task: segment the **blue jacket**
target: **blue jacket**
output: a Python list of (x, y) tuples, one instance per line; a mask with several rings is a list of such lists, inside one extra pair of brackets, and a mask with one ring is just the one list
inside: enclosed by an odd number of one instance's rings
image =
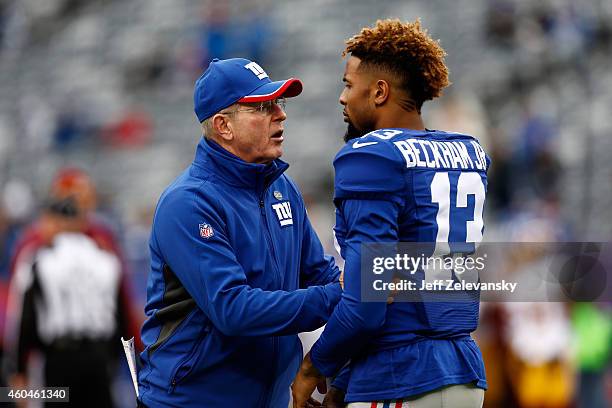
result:
[(147, 289), (146, 321), (141, 332), (145, 350), (140, 354), (142, 365), (138, 376), (141, 402), (150, 407), (261, 407), (286, 408), (289, 400), (289, 388), (301, 361), (302, 349), (297, 333), (316, 329), (325, 323), (340, 298), (339, 271), (332, 258), (324, 255), (322, 246), (308, 220), (303, 200), (295, 184), (283, 173), (289, 165), (279, 160), (267, 165), (246, 163), (213, 142), (202, 139), (198, 146), (194, 162), (162, 194), (155, 213), (150, 241), (152, 263)]
[[(469, 334), (478, 327), (479, 301), (463, 298), (453, 301), (431, 301), (426, 292), (419, 292), (422, 302), (403, 300), (398, 293), (395, 303), (361, 301), (365, 274), (373, 274), (371, 269), (361, 269), (362, 243), (407, 242), (432, 243), (431, 248), (450, 244), (448, 254), (465, 251), (465, 247), (481, 241), (484, 227), (482, 216), (486, 192), (489, 159), (476, 139), (470, 136), (438, 131), (419, 131), (404, 129), (381, 129), (347, 143), (335, 158), (335, 202), (337, 210), (336, 236), (345, 264), (345, 290), (321, 337), (312, 347), (311, 356), (314, 365), (327, 376), (333, 376), (350, 360), (346, 402), (371, 401), (409, 397), (453, 384), (473, 383), (480, 388), (486, 388), (484, 367), (480, 350)], [(335, 384), (346, 389), (347, 377), (342, 375), (342, 381)]]

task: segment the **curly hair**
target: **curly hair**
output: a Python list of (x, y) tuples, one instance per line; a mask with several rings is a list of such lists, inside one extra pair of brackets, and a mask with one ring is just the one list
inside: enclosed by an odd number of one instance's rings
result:
[(442, 89), (450, 85), (448, 77), (449, 72), (444, 60), (446, 53), (437, 41), (432, 39), (426, 30), (421, 28), (420, 19), (410, 22), (403, 23), (398, 19), (386, 19), (377, 21), (374, 27), (365, 27), (356, 35), (346, 41), (346, 47), (342, 54), (344, 58), (348, 53), (362, 60), (358, 69), (375, 69), (387, 72), (395, 76), (399, 81), (399, 87), (408, 93), (415, 103), (419, 112), (424, 101), (430, 100), (441, 95)]

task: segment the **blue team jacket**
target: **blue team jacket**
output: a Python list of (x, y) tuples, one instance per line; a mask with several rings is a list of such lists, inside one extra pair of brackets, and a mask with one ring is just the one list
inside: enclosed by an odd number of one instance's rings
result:
[(289, 387), (301, 362), (302, 350), (297, 333), (316, 329), (325, 323), (340, 298), (339, 272), (332, 259), (324, 255), (322, 246), (308, 220), (303, 200), (295, 184), (283, 173), (289, 165), (279, 160), (267, 165), (246, 163), (213, 142), (202, 139), (197, 148), (195, 160), (162, 194), (155, 213), (150, 241), (152, 264), (147, 288), (146, 321), (142, 329), (142, 338), (146, 348), (140, 355), (142, 365), (138, 377), (141, 402), (150, 407), (259, 407), (286, 408), (289, 400)]
[(381, 129), (347, 143), (335, 158), (335, 202), (337, 210), (336, 236), (345, 264), (345, 286), (342, 298), (322, 335), (310, 351), (313, 363), (324, 375), (333, 376), (349, 360), (349, 376), (341, 376), (343, 381), (335, 384), (347, 389), (346, 402), (376, 401), (409, 397), (434, 390), (446, 385), (470, 383), (486, 389), (484, 366), (480, 350), (469, 334), (478, 326), (479, 302), (466, 297), (456, 301), (432, 301), (425, 292), (421, 295), (423, 301), (402, 301), (398, 294), (393, 304), (361, 302), (362, 274), (372, 274), (372, 269), (361, 269), (361, 244), (375, 242), (411, 242), (449, 244), (451, 248), (465, 248), (468, 242), (480, 242), (484, 228), (482, 214), (486, 192), (489, 159), (476, 139), (467, 135), (437, 131), (418, 131), (406, 129)]

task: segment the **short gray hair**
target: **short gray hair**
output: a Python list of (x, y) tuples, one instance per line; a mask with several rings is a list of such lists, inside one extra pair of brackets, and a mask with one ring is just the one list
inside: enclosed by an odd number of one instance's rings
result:
[(227, 110), (234, 107), (235, 103), (226, 108), (221, 111), (214, 114), (210, 117), (201, 122), (201, 125), (204, 133), (204, 137), (210, 139), (211, 139), (214, 131), (213, 126), (212, 120), (215, 115), (223, 112), (224, 113), (226, 114), (235, 112), (235, 109), (228, 112)]
[(205, 138), (209, 139), (212, 137), (213, 131), (212, 116), (203, 121), (201, 124)]

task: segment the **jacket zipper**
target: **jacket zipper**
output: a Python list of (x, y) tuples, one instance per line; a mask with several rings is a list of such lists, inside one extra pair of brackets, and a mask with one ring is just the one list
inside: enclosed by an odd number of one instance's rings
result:
[(171, 377), (171, 383), (169, 388), (168, 393), (172, 393), (177, 385), (193, 370), (195, 364), (191, 364), (189, 368), (183, 373), (180, 373), (181, 369), (190, 363), (193, 363), (193, 361), (198, 354), (198, 350), (203, 340), (207, 335), (207, 331), (205, 328), (200, 334), (200, 335), (194, 346), (190, 351), (186, 358), (180, 361), (173, 371)]
[(259, 205), (261, 214), (263, 221), (266, 239), (270, 248), (271, 253), (273, 260), (274, 269), (276, 280), (280, 286), (281, 282), (279, 268), (279, 267), (275, 251), (275, 247), (273, 242), (269, 228), (266, 214), (265, 209), (264, 195), (262, 194), (259, 198)]
[[(274, 246), (269, 229), (265, 208), (264, 193), (259, 198), (259, 205), (264, 225), (266, 238), (270, 247), (274, 265), (274, 270), (277, 280), (280, 286), (281, 280)], [(269, 383), (263, 395), (264, 399), (264, 404), (262, 407), (266, 408), (270, 405), (271, 390), (274, 385), (274, 378), (276, 378), (276, 356), (278, 352), (278, 337), (272, 337), (273, 344), (272, 355), (275, 357), (273, 365), (273, 372), (272, 379)]]
[(273, 367), (273, 372), (271, 377), (272, 379), (266, 388), (264, 395), (264, 405), (262, 405), (262, 408), (268, 408), (270, 405), (270, 399), (272, 398), (271, 391), (274, 385), (276, 376), (277, 366), (276, 368), (277, 363), (276, 359), (279, 347), (278, 348), (279, 337), (272, 337), (273, 345), (273, 353), (274, 359), (271, 363), (272, 369)]

